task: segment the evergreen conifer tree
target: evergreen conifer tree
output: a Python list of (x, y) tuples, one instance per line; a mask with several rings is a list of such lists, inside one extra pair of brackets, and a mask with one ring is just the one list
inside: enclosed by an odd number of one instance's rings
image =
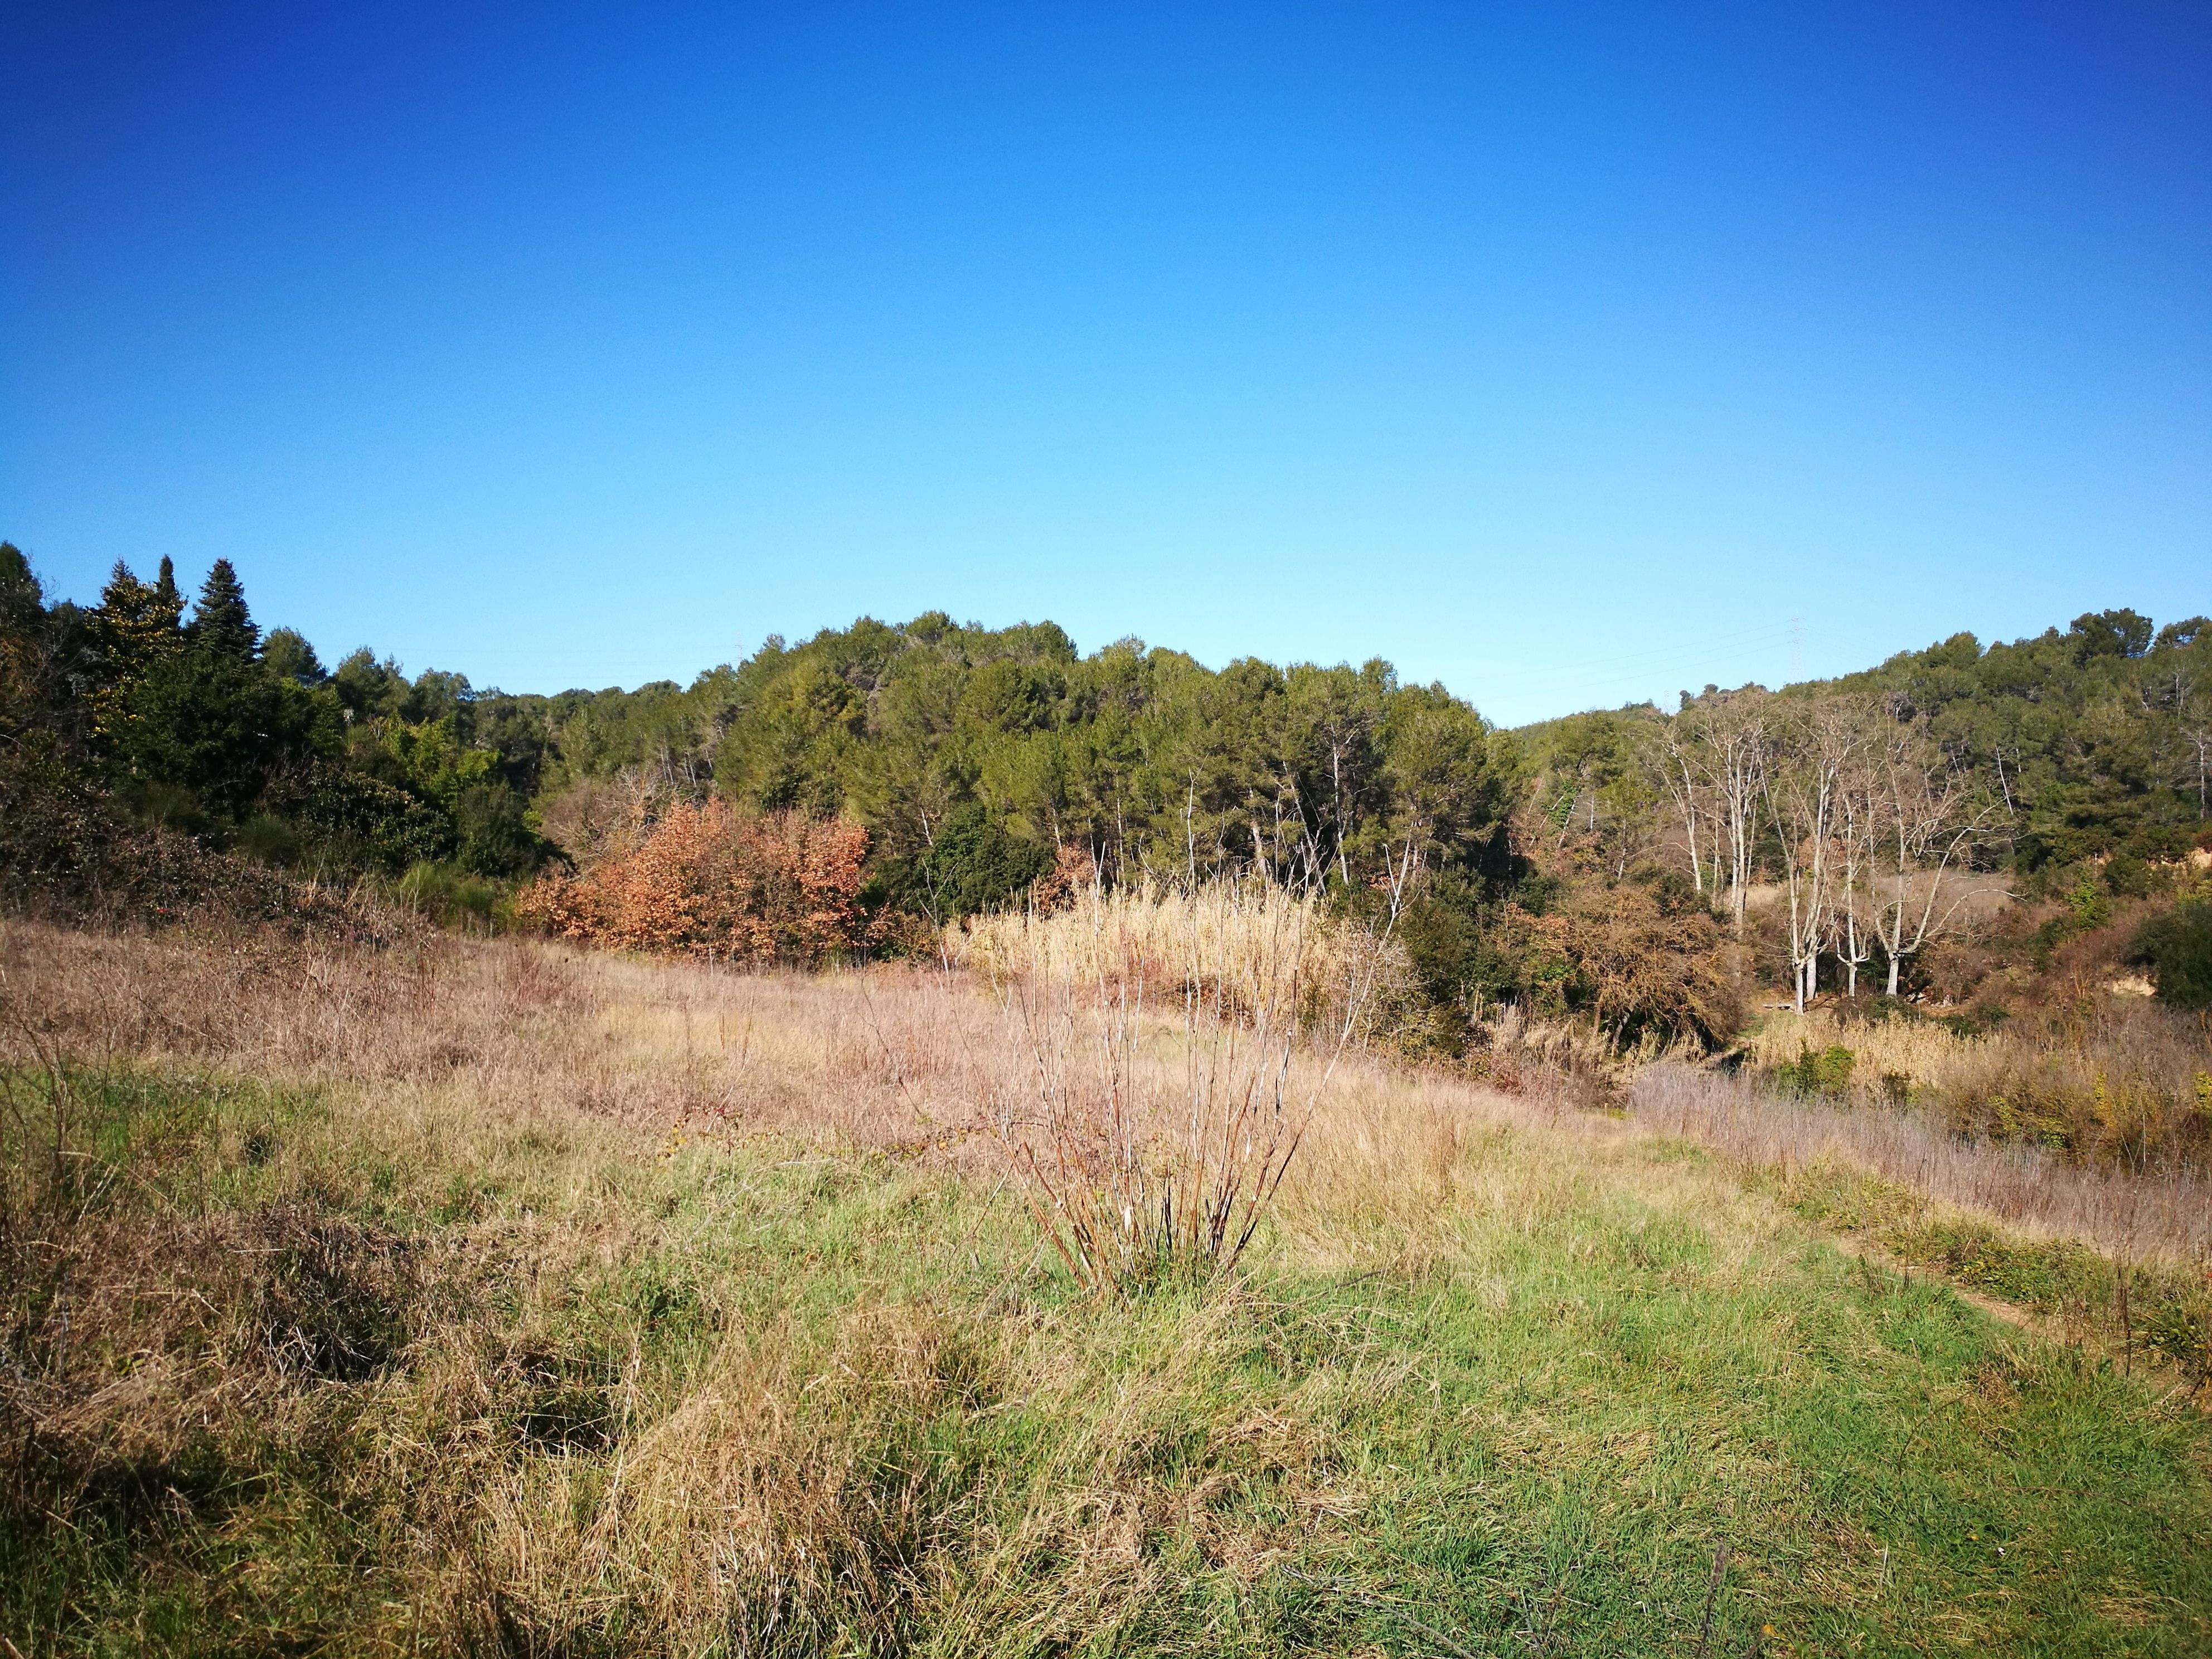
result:
[(241, 584), (228, 559), (217, 559), (212, 567), (195, 605), (193, 618), (189, 631), (193, 644), (202, 651), (219, 658), (248, 663), (256, 657), (259, 631), (250, 617)]
[(21, 553), (11, 543), (0, 541), (0, 766), (5, 765), (9, 748), (19, 751), (21, 722), (32, 717), (37, 699), (42, 640), (47, 618), (40, 584)]
[(26, 629), (43, 621), (46, 614), (41, 585), (22, 553), (11, 543), (0, 540), (0, 631)]
[(93, 733), (104, 742), (113, 742), (128, 720), (124, 705), (125, 689), (141, 678), (157, 662), (175, 652), (181, 640), (179, 620), (181, 605), (172, 576), (166, 594), (159, 583), (149, 585), (139, 580), (123, 561), (118, 560), (91, 618), (91, 637), (99, 657), (99, 683), (88, 700)]
[(165, 560), (166, 589), (161, 581), (150, 586), (138, 580), (124, 562), (118, 560), (104, 590), (94, 618), (114, 673), (125, 676), (176, 642), (182, 605)]

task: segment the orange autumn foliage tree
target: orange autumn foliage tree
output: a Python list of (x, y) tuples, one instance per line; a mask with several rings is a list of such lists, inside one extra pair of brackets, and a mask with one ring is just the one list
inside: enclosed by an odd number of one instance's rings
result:
[(557, 934), (609, 947), (744, 961), (816, 961), (826, 956), (862, 950), (880, 941), (887, 922), (859, 902), (867, 831), (841, 819), (817, 819), (793, 811), (742, 817), (720, 800), (700, 807), (678, 803), (632, 841), (576, 876), (545, 875), (517, 899), (517, 915), (541, 922)]

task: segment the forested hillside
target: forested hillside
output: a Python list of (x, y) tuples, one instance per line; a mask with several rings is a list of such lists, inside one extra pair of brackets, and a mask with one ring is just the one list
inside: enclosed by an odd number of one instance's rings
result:
[(1742, 725), (1754, 707), (1784, 719), (1838, 700), (1869, 705), (1925, 741), (1945, 775), (1987, 799), (1996, 860), (2021, 874), (2112, 854), (2148, 861), (2182, 857), (2206, 823), (2212, 782), (2212, 624), (2201, 616), (2154, 628), (2152, 620), (2123, 609), (2078, 617), (2068, 629), (1985, 647), (1968, 632), (1842, 679), (1789, 686), (1778, 703), (1708, 685), (1670, 717), (1649, 706), (1568, 716), (1517, 733), (1533, 765), (1543, 773), (1544, 809), (1558, 825), (1577, 817), (1613, 856), (1634, 855), (1636, 833), (1649, 830), (1675, 763), (1652, 764), (1652, 750), (1687, 747), (1727, 745), (1727, 727)]
[[(1109, 883), (1249, 874), (1327, 892), (1338, 909), (1388, 918), (1429, 1005), (1423, 1040), (1449, 1048), (1499, 1002), (1587, 1018), (1608, 1037), (1725, 1038), (1753, 995), (1929, 992), (1962, 1000), (1988, 975), (1956, 951), (2006, 890), (2062, 908), (2014, 942), (2032, 955), (2109, 920), (2112, 904), (2181, 896), (2206, 827), (2212, 735), (2212, 629), (2112, 611), (1986, 650), (1968, 634), (1831, 683), (1685, 693), (1674, 712), (1642, 706), (1502, 732), (1439, 685), (1403, 685), (1389, 665), (1279, 667), (1247, 658), (1213, 672), (1179, 652), (1121, 640), (1086, 654), (1050, 623), (987, 630), (934, 612), (896, 627), (867, 619), (675, 683), (539, 696), (477, 689), (459, 672), (405, 672), (365, 647), (327, 666), (298, 632), (258, 628), (236, 572), (220, 562), (188, 607), (165, 560), (149, 583), (119, 564), (95, 607), (48, 602), (22, 554), (0, 550), (7, 869), (15, 901), (50, 908), (185, 907), (207, 885), (372, 880), (447, 917), (522, 914), (678, 950), (708, 937), (696, 905), (623, 935), (605, 917), (698, 886), (702, 845), (721, 837), (757, 896), (783, 883), (800, 911), (837, 883), (849, 926), (750, 929), (757, 951), (889, 950), (1079, 871)], [(574, 879), (641, 856), (659, 848), (616, 897)]]

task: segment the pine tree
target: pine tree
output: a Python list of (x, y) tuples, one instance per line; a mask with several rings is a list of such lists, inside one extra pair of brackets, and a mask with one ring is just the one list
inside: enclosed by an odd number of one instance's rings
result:
[(21, 550), (11, 543), (0, 540), (0, 635), (32, 628), (44, 621), (46, 614), (41, 585)]
[(101, 659), (101, 681), (88, 698), (94, 733), (105, 741), (113, 741), (126, 723), (124, 705), (125, 689), (179, 646), (182, 637), (179, 623), (181, 605), (167, 560), (163, 564), (167, 583), (144, 584), (118, 559), (92, 617), (92, 635)]
[(307, 686), (319, 685), (329, 678), (311, 643), (295, 629), (281, 627), (271, 630), (262, 641), (261, 661), (268, 671), (282, 678), (288, 678)]
[(250, 617), (242, 586), (228, 559), (216, 559), (196, 602), (189, 634), (194, 647), (214, 656), (240, 662), (252, 662), (258, 647), (258, 629)]
[(111, 672), (118, 678), (126, 676), (178, 642), (181, 603), (166, 559), (162, 580), (150, 586), (138, 580), (123, 562), (117, 562), (94, 617), (101, 641), (110, 659)]
[(20, 550), (11, 543), (0, 540), (0, 763), (5, 763), (8, 749), (20, 750), (20, 735), (24, 721), (36, 718), (43, 640), (47, 619), (40, 584)]

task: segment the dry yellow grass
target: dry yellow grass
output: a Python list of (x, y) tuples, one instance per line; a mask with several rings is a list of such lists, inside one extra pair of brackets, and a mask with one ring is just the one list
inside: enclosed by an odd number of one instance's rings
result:
[[(672, 1639), (750, 1620), (749, 1639), (790, 1639), (828, 1604), (944, 1602), (939, 1615), (982, 1633), (1037, 1614), (1016, 1592), (1040, 1552), (1077, 1564), (1038, 1634), (1127, 1616), (1161, 1592), (1163, 1566), (1145, 1541), (1167, 1524), (1217, 1528), (1206, 1495), (1182, 1494), (1145, 1452), (1164, 1435), (1217, 1437), (1231, 1466), (1260, 1457), (1297, 1510), (1344, 1524), (1364, 1513), (1366, 1487), (1334, 1466), (1317, 1423), (1211, 1395), (1221, 1344), (1246, 1341), (1254, 1305), (1234, 1291), (1180, 1326), (1164, 1364), (1121, 1377), (1112, 1351), (1087, 1355), (1050, 1321), (1011, 1318), (988, 1353), (921, 1302), (871, 1302), (826, 1320), (772, 1316), (714, 1341), (676, 1387), (633, 1349), (599, 1356), (587, 1380), (623, 1423), (620, 1456), (507, 1457), (482, 1438), (444, 1439), (436, 1427), (571, 1361), (530, 1322), (490, 1347), (466, 1316), (422, 1339), (409, 1431), (442, 1472), (415, 1524), (465, 1550), (416, 1582), (424, 1606), (463, 1609), (483, 1640), (512, 1629), (542, 1646), (586, 1639), (606, 1606)], [(611, 957), (534, 941), (430, 939), (381, 953), (267, 939), (118, 938), (11, 924), (0, 928), (0, 993), (15, 1061), (68, 1055), (99, 1068), (187, 1067), (325, 1091), (338, 1107), (320, 1147), (294, 1135), (286, 1158), (353, 1159), (356, 1133), (526, 1191), (544, 1191), (548, 1158), (566, 1192), (526, 1206), (496, 1249), (528, 1255), (532, 1283), (621, 1261), (643, 1245), (626, 1168), (647, 1171), (690, 1141), (732, 1144), (754, 1136), (819, 1153), (824, 1170), (873, 1153), (913, 1167), (921, 1195), (935, 1171), (996, 1183), (1007, 1172), (999, 1113), (1034, 1091), (1036, 1011), (963, 975), (896, 968), (811, 975), (744, 973)], [(1557, 1153), (1530, 1163), (1516, 1130), (1576, 1143), (1621, 1130), (1353, 1054), (1321, 1093), (1278, 1208), (1284, 1248), (1320, 1270), (1416, 1267), (1443, 1250), (1455, 1209), (1500, 1219), (1568, 1212), (1586, 1170)], [(921, 1555), (944, 1498), (910, 1443), (917, 1424), (957, 1405), (982, 1370), (1000, 1393), (1079, 1417), (1114, 1394), (1054, 1468), (1051, 1492), (956, 1583), (918, 1583), (896, 1563)], [(45, 1428), (116, 1457), (173, 1458), (200, 1424), (248, 1402), (270, 1423), (301, 1415), (279, 1378), (165, 1366), (156, 1357), (125, 1388), (89, 1388), (43, 1414)], [(1132, 1021), (1125, 1080), (1158, 1103), (1186, 1100), (1190, 1030), (1178, 1007)], [(122, 1322), (178, 1240), (100, 1243), (108, 1304), (86, 1328)], [(1298, 1535), (1223, 1528), (1216, 1550), (1248, 1577), (1297, 1553)], [(1104, 1030), (1100, 1009), (1073, 1007), (1062, 1035), (1079, 1050)], [(210, 1338), (236, 1351), (252, 1346), (250, 1325)]]
[[(803, 975), (657, 963), (527, 940), (434, 939), (381, 951), (252, 938), (222, 942), (101, 935), (15, 922), (0, 927), (0, 1003), (12, 1052), (62, 1052), (96, 1063), (182, 1063), (374, 1094), (380, 1115), (420, 1119), (429, 1134), (471, 1121), (503, 1133), (518, 1123), (605, 1124), (671, 1148), (690, 1139), (768, 1132), (832, 1150), (865, 1150), (995, 1176), (1005, 1170), (1004, 1121), (1036, 1100), (1040, 1043), (1062, 1045), (1066, 1065), (1108, 1036), (1111, 1009), (1062, 1002), (1059, 1035), (1039, 1039), (1038, 1009), (955, 970), (892, 967)], [(1334, 1062), (1326, 1043), (1290, 1053), (1288, 1097), (1312, 1114), (1281, 1191), (1285, 1224), (1316, 1240), (1376, 1214), (1408, 1218), (1433, 1212), (1468, 1140), (1503, 1129), (1583, 1147), (1623, 1132), (1607, 1119), (1571, 1109), (1555, 1088), (1510, 1096), (1450, 1073), (1404, 1066), (1355, 1046)], [(2007, 1149), (1953, 1146), (1929, 1195), (1974, 1210), (1977, 1190), (2003, 1191), (1984, 1212), (2009, 1224), (2108, 1243), (2075, 1189), (2086, 1179)], [(1844, 1042), (1861, 1055), (1854, 1086), (1893, 1068), (1934, 1083), (1972, 1079), (1990, 1043), (1925, 1024), (1840, 1025), (1820, 1014), (1767, 1023), (1754, 1039), (1759, 1062), (1795, 1058), (1801, 1044)], [(1164, 1115), (1188, 1099), (1192, 1036), (1179, 1001), (1149, 1005), (1127, 1031), (1126, 1074)], [(1911, 1184), (1911, 1164), (1830, 1134), (1825, 1152)], [(1730, 1110), (1782, 1120), (1790, 1110), (1747, 1093)], [(1045, 934), (1048, 962), (1085, 963), (1061, 933)], [(1175, 935), (1156, 924), (1140, 929), (1166, 956)], [(1801, 1160), (1821, 1150), (1790, 1139), (1789, 1154)]]
[(2189, 1170), (2165, 1169), (2144, 1172), (2070, 1161), (2045, 1147), (2014, 1140), (1993, 1143), (1958, 1134), (1937, 1114), (1823, 1099), (1778, 1098), (1748, 1079), (1662, 1062), (1643, 1072), (1628, 1091), (1630, 1112), (1651, 1130), (1692, 1138), (1749, 1165), (1788, 1172), (1824, 1166), (1863, 1171), (1960, 1214), (1989, 1218), (2026, 1239), (2078, 1242), (2118, 1261), (2155, 1257), (2197, 1268), (2212, 1261), (2212, 1183)]
[(1961, 1085), (1978, 1077), (1985, 1066), (1991, 1039), (1959, 1035), (1948, 1027), (1926, 1021), (1895, 1019), (1877, 1023), (1841, 1021), (1827, 1010), (1814, 1009), (1803, 1015), (1779, 1012), (1770, 1014), (1747, 1034), (1742, 1044), (1753, 1064), (1763, 1069), (1794, 1061), (1807, 1047), (1817, 1051), (1838, 1044), (1850, 1048), (1857, 1059), (1852, 1086), (1872, 1098), (1880, 1095), (1883, 1073), (1899, 1074), (1923, 1086), (1945, 1088)]
[(224, 941), (118, 937), (12, 923), (0, 927), (0, 989), (18, 1042), (53, 1048), (94, 1064), (201, 1062), (276, 1081), (372, 1088), (384, 1106), (447, 1104), (510, 1120), (535, 1114), (569, 1114), (662, 1133), (687, 1122), (777, 1130), (855, 1146), (897, 1147), (973, 1125), (976, 1069), (996, 1048), (1002, 1015), (981, 998), (950, 997), (923, 972), (895, 969), (811, 977), (662, 963), (532, 941), (434, 939), (381, 952), (258, 937)]
[[(9, 923), (0, 927), (0, 993), (16, 1033), (98, 1063), (209, 1065), (264, 1079), (330, 1086), (433, 1139), (474, 1125), (491, 1146), (535, 1124), (568, 1139), (597, 1126), (669, 1152), (691, 1141), (769, 1133), (836, 1155), (863, 1151), (996, 1179), (1007, 1171), (1006, 1119), (1035, 1109), (1040, 1058), (1080, 1068), (1113, 1033), (1114, 1009), (1061, 1001), (1057, 1033), (1039, 1036), (1039, 1008), (958, 972), (893, 966), (810, 975), (726, 969), (614, 956), (534, 940), (434, 939), (383, 953), (257, 939), (224, 942), (100, 935)], [(1326, 1042), (1261, 1050), (1286, 1063), (1286, 1097), (1301, 1114), (1304, 1139), (1281, 1184), (1278, 1219), (1327, 1261), (1351, 1262), (1386, 1234), (1413, 1252), (1459, 1200), (1468, 1149), (1509, 1134), (1566, 1179), (1581, 1152), (1634, 1133), (1616, 1121), (1573, 1109), (1556, 1091), (1509, 1096), (1450, 1072), (1411, 1068), (1356, 1047), (1338, 1054)], [(1189, 1098), (1191, 1065), (1220, 1060), (1177, 1001), (1146, 1006), (1123, 1031), (1122, 1079), (1168, 1127)]]
[(1929, 1021), (1894, 1018), (1879, 1022), (1838, 1020), (1830, 1010), (1771, 1016), (1745, 1043), (1755, 1067), (1770, 1068), (1837, 1046), (1850, 1050), (1855, 1059), (1843, 1096), (1865, 1108), (1906, 1101), (1960, 1136), (2057, 1151), (2074, 1162), (2120, 1166), (2139, 1176), (2159, 1176), (2201, 1190), (2212, 1160), (2212, 1056), (2201, 1021), (2137, 998), (2112, 997), (2084, 987), (2056, 1011), (2037, 1011), (1984, 1036), (1966, 1036)]

